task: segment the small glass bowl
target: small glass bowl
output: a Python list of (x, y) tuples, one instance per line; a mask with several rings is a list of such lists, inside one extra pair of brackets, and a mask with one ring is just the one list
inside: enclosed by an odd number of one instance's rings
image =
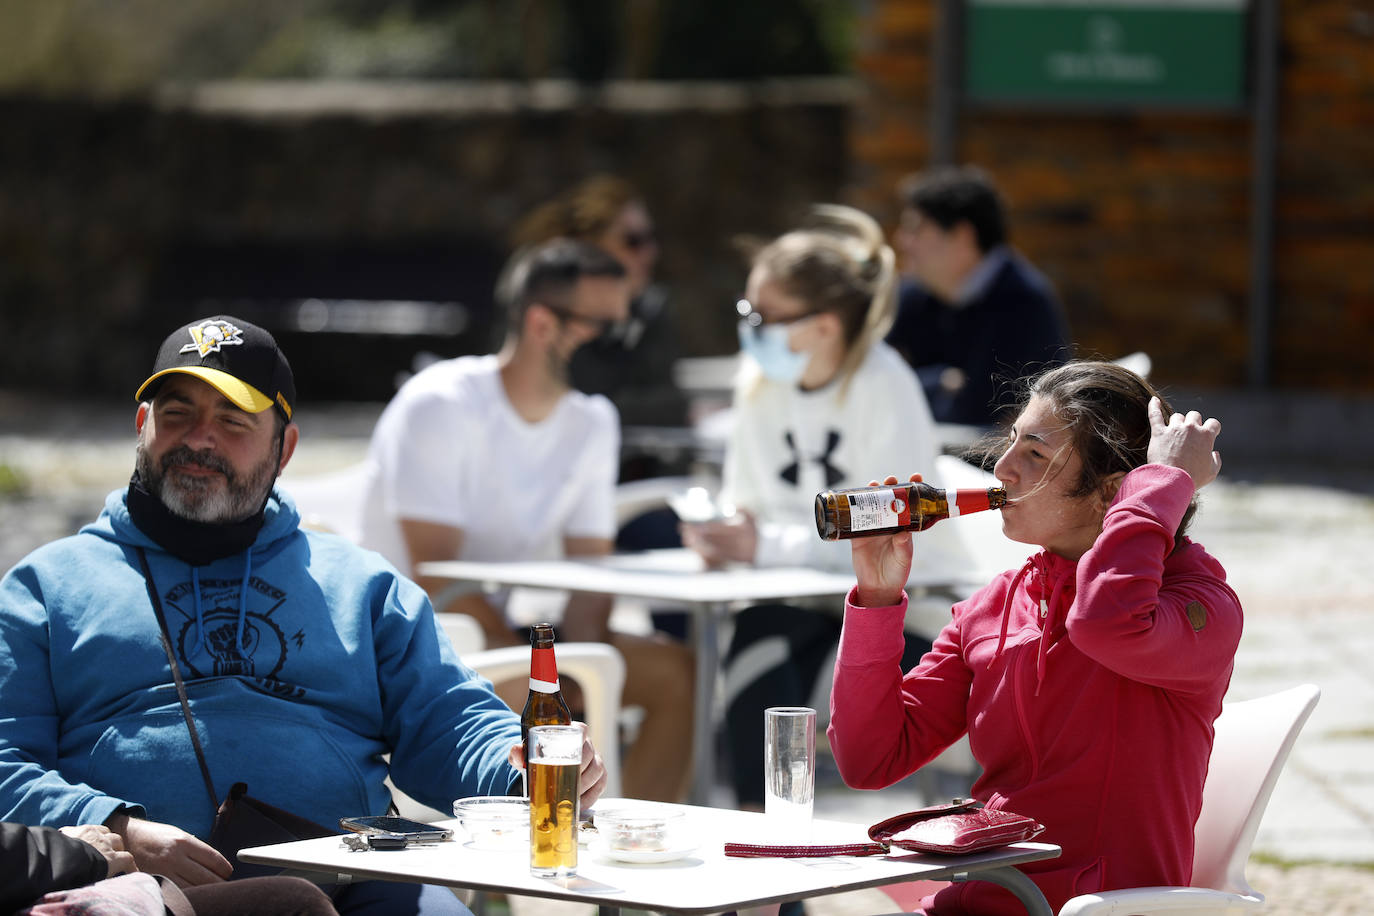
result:
[(474, 848), (512, 848), (529, 844), (529, 803), (527, 799), (511, 796), (484, 796), (460, 799), (454, 802), (453, 811)]
[(598, 833), (611, 850), (638, 853), (664, 852), (678, 848), (683, 844), (685, 817), (683, 810), (670, 805), (646, 802), (611, 805), (604, 810), (598, 807), (593, 810), (593, 818)]

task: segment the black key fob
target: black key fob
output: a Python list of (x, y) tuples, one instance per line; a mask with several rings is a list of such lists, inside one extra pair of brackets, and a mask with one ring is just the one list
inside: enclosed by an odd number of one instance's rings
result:
[(388, 833), (378, 833), (366, 835), (369, 848), (373, 850), (395, 850), (404, 849), (408, 844), (408, 839), (404, 834)]

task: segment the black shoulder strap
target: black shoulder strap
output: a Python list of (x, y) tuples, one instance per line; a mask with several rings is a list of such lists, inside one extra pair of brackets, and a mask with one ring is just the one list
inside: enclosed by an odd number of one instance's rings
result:
[(161, 641), (168, 659), (184, 717), (213, 811), (218, 814), (219, 804), (203, 749), (190, 709), (181, 671), (171, 644), (170, 637), (161, 602), (150, 569), (145, 550), (140, 546), (137, 551), (150, 600), (158, 621), (161, 633)]

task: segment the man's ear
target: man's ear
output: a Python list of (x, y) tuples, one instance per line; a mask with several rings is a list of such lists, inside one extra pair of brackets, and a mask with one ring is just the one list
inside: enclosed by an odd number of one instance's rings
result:
[(299, 427), (294, 423), (289, 423), (284, 430), (280, 461), (278, 469), (278, 476), (283, 472), (293, 454), (299, 438)]
[(140, 403), (136, 412), (135, 423), (136, 433), (141, 433), (143, 427), (151, 411), (151, 403), (146, 401)]
[(980, 248), (976, 229), (970, 221), (961, 219), (950, 231), (962, 247), (972, 252), (977, 258), (981, 258), (984, 253)]

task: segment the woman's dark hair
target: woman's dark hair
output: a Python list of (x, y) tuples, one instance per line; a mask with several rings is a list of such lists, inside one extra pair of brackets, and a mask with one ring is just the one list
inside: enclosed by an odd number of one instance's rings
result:
[[(1146, 463), (1151, 434), (1148, 406), (1152, 397), (1159, 397), (1166, 418), (1172, 411), (1169, 403), (1148, 381), (1126, 368), (1107, 361), (1076, 360), (1046, 371), (1028, 380), (1017, 408), (1017, 414), (1036, 396), (1046, 402), (1054, 415), (1063, 421), (1070, 435), (1071, 444), (1083, 461), (1079, 479), (1069, 496), (1081, 497), (1102, 492), (1108, 478), (1117, 473), (1129, 471)], [(1181, 540), (1197, 509), (1195, 495), (1175, 534), (1175, 550), (1181, 544)], [(980, 451), (985, 461), (991, 454), (985, 446)], [(998, 453), (1006, 446), (1003, 440), (996, 446)]]
[(562, 237), (592, 242), (598, 241), (610, 228), (627, 205), (643, 199), (636, 188), (618, 176), (594, 175), (537, 208), (521, 220), (512, 234), (512, 242), (517, 249)]

